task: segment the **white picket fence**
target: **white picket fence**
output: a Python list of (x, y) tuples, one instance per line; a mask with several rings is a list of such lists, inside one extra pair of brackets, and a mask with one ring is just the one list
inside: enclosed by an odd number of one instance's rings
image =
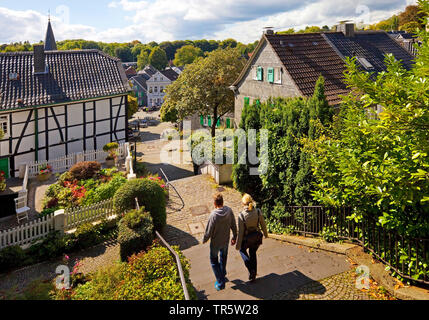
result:
[(45, 238), (48, 234), (54, 230), (54, 214), (51, 214), (44, 217), (29, 222), (25, 224), (15, 228), (7, 230), (0, 231), (0, 249), (12, 246), (22, 246), (20, 247), (28, 246), (35, 241)]
[[(44, 165), (50, 165), (54, 173), (62, 173), (69, 170), (73, 165), (79, 162), (86, 161), (97, 161), (101, 163), (104, 163), (108, 153), (102, 150), (93, 150), (80, 153), (76, 153), (48, 161), (45, 160), (28, 163), (29, 177), (33, 178), (39, 175), (40, 167)], [(125, 143), (119, 145), (117, 152), (118, 159), (121, 160), (125, 159), (127, 157), (129, 150), (129, 143)]]
[(67, 209), (65, 211), (65, 229), (70, 230), (78, 227), (83, 224), (95, 222), (107, 218), (114, 216), (113, 199), (109, 199), (95, 204), (83, 207), (78, 207)]

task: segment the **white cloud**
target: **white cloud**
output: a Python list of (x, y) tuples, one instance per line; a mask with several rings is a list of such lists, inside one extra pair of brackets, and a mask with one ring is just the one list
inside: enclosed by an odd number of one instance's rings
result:
[[(143, 42), (188, 39), (223, 39), (231, 37), (243, 42), (252, 42), (260, 38), (264, 26), (272, 26), (278, 29), (285, 29), (293, 27), (298, 29), (308, 25), (331, 26), (341, 20), (348, 19), (358, 21), (372, 22), (387, 18), (392, 14), (404, 9), (405, 6), (416, 0), (320, 0), (316, 1), (302, 0), (187, 0), (165, 0), (139, 1), (121, 0), (109, 2), (108, 7), (115, 10), (121, 10), (128, 13), (129, 26), (122, 28), (113, 27), (102, 31), (93, 26), (79, 25), (67, 23), (59, 17), (52, 16), (54, 30), (57, 40), (84, 38), (83, 39), (111, 42), (116, 41), (120, 42), (138, 39)], [(20, 11), (0, 8), (0, 42), (22, 41), (26, 40), (35, 41), (41, 40), (44, 36), (47, 20), (46, 16), (32, 10)]]

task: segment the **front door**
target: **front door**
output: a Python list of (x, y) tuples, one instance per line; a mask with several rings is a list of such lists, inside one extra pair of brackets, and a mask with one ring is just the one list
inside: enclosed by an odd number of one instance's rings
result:
[(9, 163), (9, 158), (4, 158), (0, 159), (0, 172), (3, 171), (5, 172), (5, 176), (7, 180), (9, 177), (10, 172)]

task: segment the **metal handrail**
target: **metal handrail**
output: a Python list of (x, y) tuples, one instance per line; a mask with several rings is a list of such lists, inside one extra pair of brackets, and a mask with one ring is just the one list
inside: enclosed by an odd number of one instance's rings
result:
[(180, 199), (182, 203), (182, 207), (179, 211), (185, 207), (185, 202), (184, 200), (173, 184), (172, 184), (165, 173), (161, 167), (160, 170), (164, 177), (166, 181), (166, 183), (169, 189), (172, 187)]
[(180, 258), (178, 254), (174, 250), (160, 234), (156, 230), (156, 235), (176, 259), (176, 264), (177, 264), (181, 282), (182, 286), (184, 292), (185, 300), (189, 301), (190, 299), (189, 293), (187, 287), (185, 278)]
[[(189, 294), (187, 287), (183, 269), (179, 255), (177, 253), (159, 233), (157, 230), (155, 233), (158, 238), (170, 252), (174, 257), (175, 258), (178, 269), (181, 282), (185, 298), (187, 301), (191, 300)], [(135, 198), (136, 205), (136, 209), (140, 211), (140, 206), (137, 198)]]

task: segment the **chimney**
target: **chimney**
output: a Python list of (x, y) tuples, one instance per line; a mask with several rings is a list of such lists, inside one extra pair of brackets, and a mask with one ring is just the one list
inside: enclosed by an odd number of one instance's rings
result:
[(263, 30), (264, 28), (263, 34), (268, 35), (274, 35), (274, 28), (272, 27), (264, 27)]
[(34, 45), (34, 73), (37, 74), (46, 73), (45, 53), (44, 46), (45, 45)]
[(354, 37), (355, 33), (355, 27), (354, 23), (341, 22), (337, 27), (337, 32), (341, 32), (347, 37)]

